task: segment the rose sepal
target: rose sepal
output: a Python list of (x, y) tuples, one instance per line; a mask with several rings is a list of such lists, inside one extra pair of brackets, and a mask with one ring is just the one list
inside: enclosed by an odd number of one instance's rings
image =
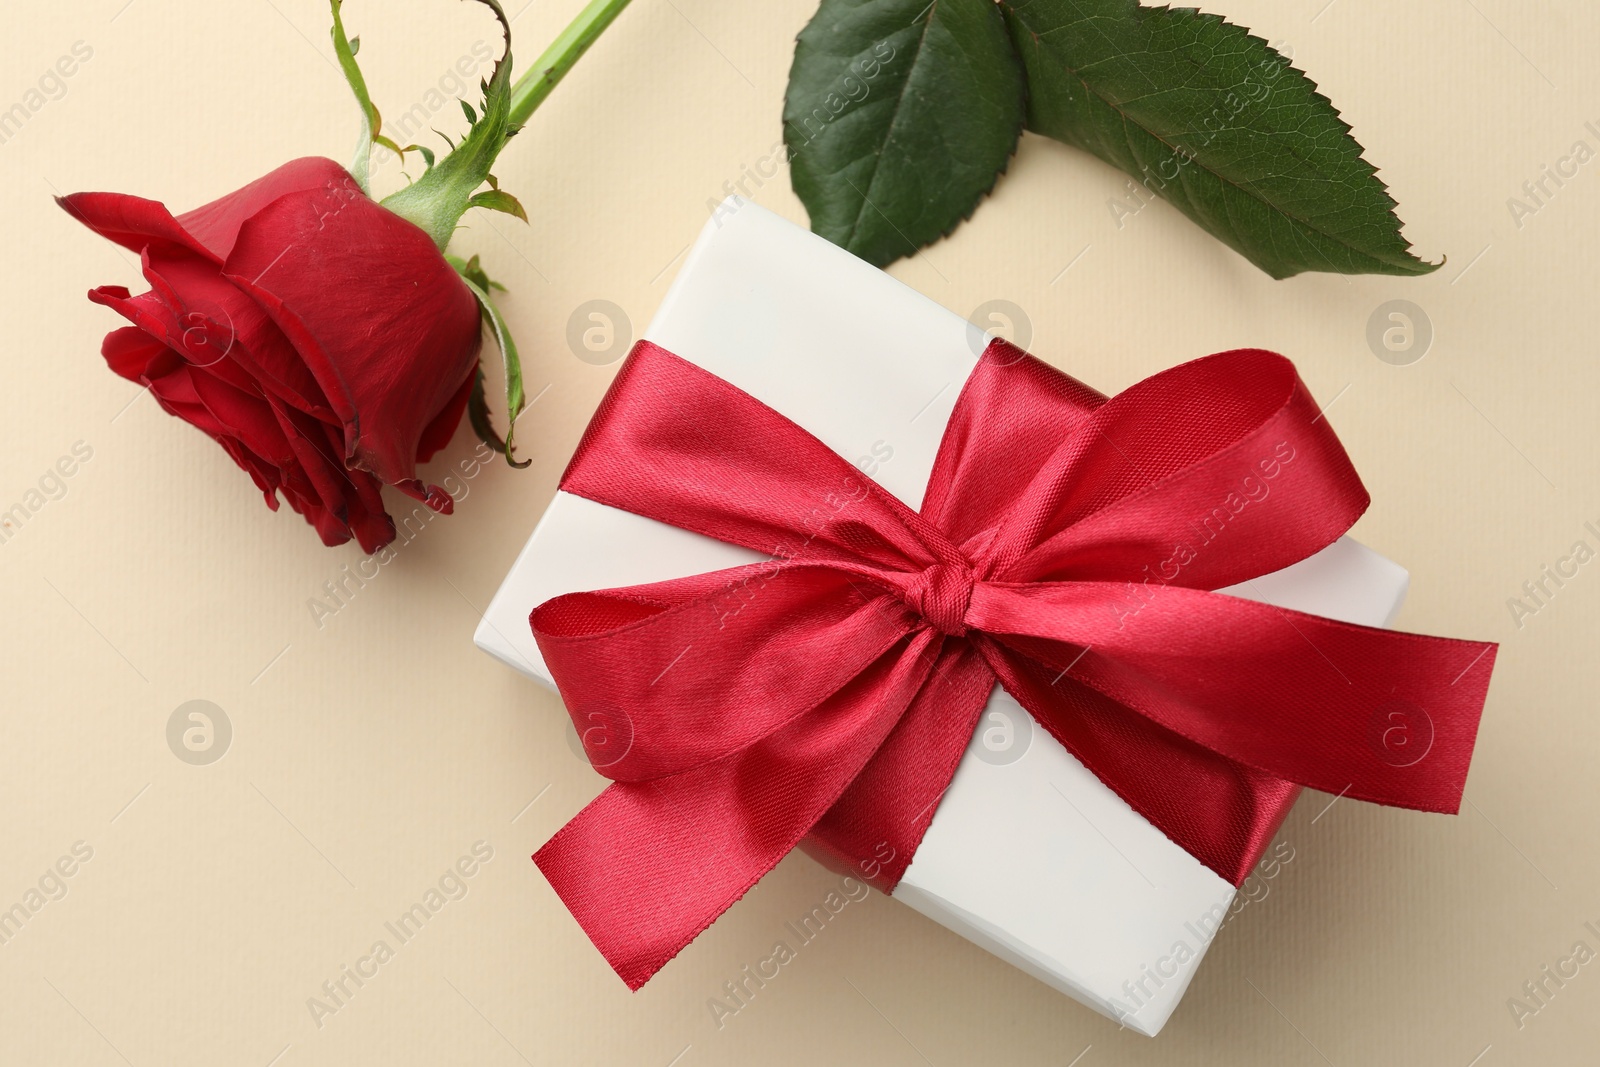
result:
[[(478, 111), (465, 101), (461, 104), (471, 126), (465, 137), (412, 183), (381, 201), (382, 205), (413, 222), (430, 235), (441, 250), (445, 249), (462, 215), (472, 206), (484, 207), (516, 215), (526, 220), (526, 216), (516, 198), (499, 189), (490, 171), (500, 151), (520, 127), (511, 123), (512, 61), (510, 24), (498, 0), (477, 0), (492, 9), (502, 26), (507, 46), (488, 80), (480, 83), (484, 96)], [(479, 190), (486, 182), (492, 188), (480, 194)]]
[(469, 421), (480, 440), (505, 456), (510, 466), (521, 470), (531, 465), (531, 459), (518, 462), (514, 455), (514, 433), (516, 421), (525, 408), (525, 392), (519, 353), (506, 320), (494, 304), (491, 294), (493, 290), (506, 291), (504, 286), (490, 279), (475, 255), (469, 260), (446, 254), (448, 260), (477, 299), (483, 319), (493, 332), (497, 346), (501, 352), (506, 385), (507, 405), (507, 432), (503, 440), (494, 429), (485, 394), (485, 380), (480, 360), (468, 406)]

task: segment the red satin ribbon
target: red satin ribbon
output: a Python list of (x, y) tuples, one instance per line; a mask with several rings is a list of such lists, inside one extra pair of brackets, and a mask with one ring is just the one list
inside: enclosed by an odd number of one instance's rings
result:
[[(532, 611), (532, 630), (592, 760), (614, 782), (537, 852), (535, 861), (602, 953), (632, 989), (640, 986), (797, 845), (852, 870), (869, 857), (893, 855), (874, 882), (887, 892), (899, 881), (956, 769), (996, 680), (1089, 769), (1171, 839), (1236, 886), (1249, 873), (1303, 785), (1386, 805), (1456, 812), (1497, 646), (1351, 625), (1213, 592), (1299, 562), (1341, 536), (1370, 501), (1347, 457), (1287, 358), (1251, 349), (1210, 356), (1151, 377), (1110, 400), (1001, 341), (992, 342), (966, 384), (945, 432), (919, 514), (797, 425), (726, 382), (645, 341), (635, 347), (597, 413), (561, 483), (565, 491), (773, 556), (771, 561), (666, 582), (558, 597)], [(1416, 747), (1395, 758), (1396, 724)]]

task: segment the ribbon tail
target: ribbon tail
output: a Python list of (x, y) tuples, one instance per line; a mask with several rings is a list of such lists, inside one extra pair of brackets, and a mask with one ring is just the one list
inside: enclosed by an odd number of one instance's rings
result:
[(1154, 588), (1135, 605), (1115, 583), (1074, 582), (981, 587), (973, 602), (983, 628), (1028, 657), (1062, 669), (1071, 664), (1071, 677), (1193, 743), (1245, 766), (1305, 786), (1387, 805), (1450, 813), (1458, 810), (1495, 656), (1494, 644), (1410, 634), (1351, 624), (1227, 595), (1173, 586)]
[(1078, 760), (1132, 808), (1200, 862), (1237, 887), (1242, 884), (1258, 862), (1301, 790), (1299, 786), (1237, 763), (1177, 735), (1117, 701), (1075, 680), (1068, 666), (1050, 667), (990, 639), (982, 647), (1005, 689)]
[(981, 712), (995, 686), (995, 674), (968, 641), (946, 641), (928, 651), (938, 653), (926, 682), (871, 760), (814, 828), (801, 847), (829, 868), (864, 880), (886, 894), (892, 893), (912, 859), (965, 752)]
[(612, 784), (532, 857), (583, 929), (629, 988), (636, 990), (742, 896), (808, 833), (877, 750), (929, 675), (930, 631), (920, 631), (896, 646), (821, 704), (756, 744), (714, 762), (660, 778)]

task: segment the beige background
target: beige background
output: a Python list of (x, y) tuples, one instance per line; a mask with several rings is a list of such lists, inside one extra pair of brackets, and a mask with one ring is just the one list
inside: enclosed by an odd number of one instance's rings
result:
[[(852, 908), (720, 1030), (705, 1003), (837, 880), (805, 857), (792, 857), (638, 995), (625, 992), (526, 857), (602, 785), (569, 746), (558, 700), (472, 648), (471, 633), (615, 368), (579, 360), (566, 342), (569, 316), (587, 300), (613, 300), (641, 327), (726, 183), (770, 166), (791, 45), (815, 0), (637, 0), (508, 150), (497, 173), (528, 207), (533, 224), (478, 213), (455, 242), (501, 277), (537, 404), (518, 429), (533, 468), (482, 472), (452, 518), (434, 522), (321, 627), (306, 606), (360, 551), (326, 549), (288, 509), (273, 516), (223, 453), (103, 367), (98, 339), (121, 320), (82, 297), (96, 283), (139, 285), (135, 259), (83, 230), (49, 203), (52, 192), (118, 188), (189, 208), (300, 154), (347, 158), (356, 119), (331, 60), (320, 0), (92, 0), (74, 5), (7, 5), (0, 107), (19, 100), (79, 40), (94, 54), (0, 151), (7, 245), (0, 267), (9, 356), (1, 399), (0, 510), (18, 502), (80, 440), (94, 455), (0, 550), (5, 711), (0, 721), (0, 906), (10, 906), (80, 840), (93, 855), (0, 951), (0, 1064), (523, 1064), (1277, 1064), (1589, 1064), (1600, 1040), (1600, 962), (1587, 966), (1519, 1029), (1506, 1001), (1600, 926), (1595, 630), (1600, 626), (1600, 563), (1588, 565), (1519, 628), (1506, 602), (1600, 523), (1593, 316), (1600, 160), (1516, 226), (1506, 202), (1581, 139), (1600, 149), (1598, 13), (1589, 4), (1498, 0), (1231, 0), (1215, 7), (1287, 47), (1343, 111), (1397, 197), (1419, 254), (1450, 261), (1429, 278), (1266, 277), (1161, 203), (1114, 224), (1124, 176), (1083, 155), (1032, 136), (976, 220), (893, 273), (962, 315), (996, 298), (1023, 308), (1035, 352), (1107, 391), (1194, 355), (1247, 344), (1291, 353), (1363, 472), (1376, 502), (1355, 533), (1413, 572), (1405, 628), (1504, 641), (1462, 816), (1419, 816), (1308, 793), (1281, 832), (1295, 856), (1219, 939), (1167, 1031), (1153, 1041), (1129, 1034), (881, 896)], [(401, 114), (494, 28), (473, 6), (424, 0), (347, 5), (381, 107)], [(468, 888), (319, 1028), (306, 1005), (479, 840), (494, 850)], [(1369, 315), (1396, 297), (1423, 307), (1437, 335), (1424, 359), (1404, 367), (1379, 361), (1364, 340)], [(181, 763), (165, 741), (168, 716), (189, 699), (214, 701), (232, 721), (231, 748), (209, 767)], [(517, 17), (518, 51), (531, 58), (581, 4), (540, 0)], [(804, 221), (783, 171), (744, 186), (764, 206)], [(472, 451), (464, 429), (435, 472)], [(463, 124), (453, 103), (436, 120), (447, 133)]]

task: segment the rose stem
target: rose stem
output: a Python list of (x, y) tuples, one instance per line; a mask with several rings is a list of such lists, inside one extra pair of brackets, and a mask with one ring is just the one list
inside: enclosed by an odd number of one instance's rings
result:
[(601, 34), (628, 4), (631, 0), (592, 0), (537, 59), (524, 75), (513, 84), (509, 119), (514, 126), (523, 124)]

